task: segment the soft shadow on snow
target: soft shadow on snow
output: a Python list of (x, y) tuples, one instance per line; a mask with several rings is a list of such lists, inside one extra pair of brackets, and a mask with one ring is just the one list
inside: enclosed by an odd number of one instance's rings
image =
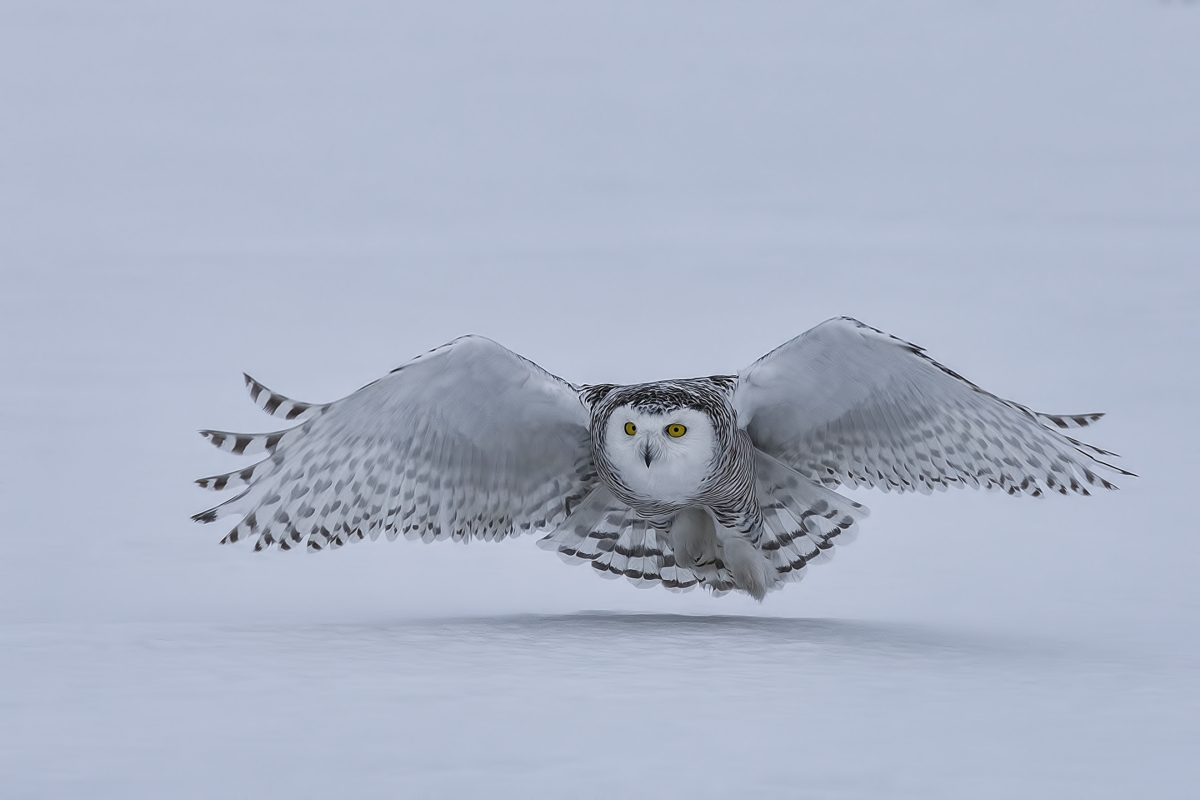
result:
[(789, 618), (728, 615), (698, 615), (587, 611), (564, 614), (479, 615), (455, 617), (393, 620), (374, 625), (331, 624), (237, 629), (288, 638), (326, 637), (332, 640), (368, 642), (374, 640), (434, 647), (453, 644), (519, 650), (527, 647), (551, 657), (555, 650), (569, 651), (602, 646), (618, 652), (736, 654), (768, 660), (802, 654), (808, 656), (822, 653), (829, 659), (867, 658), (924, 661), (998, 661), (1043, 660), (1126, 661), (1129, 654), (1100, 650), (1094, 645), (1029, 636), (983, 633), (894, 622), (817, 618)]

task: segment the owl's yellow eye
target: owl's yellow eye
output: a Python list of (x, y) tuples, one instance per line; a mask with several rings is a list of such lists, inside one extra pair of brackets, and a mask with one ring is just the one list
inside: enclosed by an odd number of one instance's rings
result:
[(684, 425), (676, 423), (675, 424), (671, 424), (666, 427), (666, 431), (669, 436), (676, 438), (682, 437), (686, 433), (687, 429)]
[(637, 429), (635, 424), (631, 422), (626, 422), (624, 426), (624, 430), (627, 435), (632, 436), (636, 434)]

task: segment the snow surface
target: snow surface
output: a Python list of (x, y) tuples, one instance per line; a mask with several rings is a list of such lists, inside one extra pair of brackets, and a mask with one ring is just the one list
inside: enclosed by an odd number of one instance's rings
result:
[[(1200, 3), (1144, 1), (1026, 3), (485, 3), (9, 2), (0, 7), (0, 493), (0, 796), (7, 797), (1002, 797), (1197, 797), (1200, 788), (1200, 563), (1194, 497), (1200, 448)], [(570, 380), (623, 382), (734, 371), (799, 332), (844, 313), (926, 346), (933, 356), (993, 391), (1047, 412), (1109, 412), (1087, 436), (1141, 475), (1107, 496), (1030, 500), (970, 491), (916, 497), (855, 492), (873, 511), (856, 543), (767, 601), (643, 590), (566, 567), (526, 539), (498, 544), (365, 543), (313, 557), (215, 545), (225, 529), (187, 521), (212, 498), (189, 481), (237, 463), (202, 442), (196, 428), (272, 429), (242, 393), (241, 370), (300, 400), (335, 400), (419, 353), (469, 331), (488, 335)]]

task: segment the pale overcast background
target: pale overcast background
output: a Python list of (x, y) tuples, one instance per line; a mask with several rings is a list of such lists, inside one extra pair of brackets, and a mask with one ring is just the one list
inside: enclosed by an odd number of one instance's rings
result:
[[(1196, 532), (1200, 335), (1200, 2), (689, 2), (569, 3), (61, 2), (9, 0), (0, 7), (0, 569), (0, 786), (5, 797), (792, 797), (819, 798), (1196, 797), (1200, 787), (1200, 544)], [(1109, 412), (1086, 436), (1140, 475), (1105, 496), (1032, 499), (958, 490), (929, 497), (853, 492), (873, 509), (857, 542), (766, 601), (640, 589), (563, 565), (527, 538), (496, 544), (364, 543), (313, 556), (217, 546), (226, 528), (188, 521), (213, 498), (189, 482), (240, 463), (205, 444), (196, 429), (273, 430), (243, 394), (242, 370), (299, 400), (335, 400), (422, 352), (467, 332), (486, 334), (577, 384), (730, 373), (824, 319), (845, 313), (912, 341), (985, 388), (1047, 412)]]

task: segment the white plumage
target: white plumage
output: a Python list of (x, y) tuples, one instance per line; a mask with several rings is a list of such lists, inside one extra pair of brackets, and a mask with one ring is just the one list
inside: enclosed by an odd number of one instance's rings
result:
[(623, 386), (569, 384), (490, 340), (469, 335), (427, 353), (340, 401), (319, 406), (290, 400), (245, 377), (254, 402), (269, 413), (299, 423), (285, 430), (257, 435), (201, 431), (214, 445), (236, 454), (267, 454), (252, 466), (197, 481), (208, 489), (245, 485), (243, 492), (194, 518), (207, 523), (226, 513), (242, 517), (222, 542), (255, 537), (255, 550), (273, 546), (319, 550), (382, 534), (424, 540), (500, 539), (529, 530), (548, 533), (538, 544), (573, 562), (588, 561), (599, 574), (684, 591), (700, 583), (718, 594), (737, 589), (758, 597), (802, 575), (808, 563), (826, 559), (834, 543), (848, 541), (867, 509), (829, 489), (841, 484), (923, 492), (962, 484), (1035, 495), (1117, 488), (1099, 473), (1129, 473), (1104, 460), (1112, 455), (1059, 432), (1089, 424), (1101, 415), (1046, 416), (992, 395), (928, 358), (920, 348), (846, 317), (823, 323), (758, 360), (737, 375)]

